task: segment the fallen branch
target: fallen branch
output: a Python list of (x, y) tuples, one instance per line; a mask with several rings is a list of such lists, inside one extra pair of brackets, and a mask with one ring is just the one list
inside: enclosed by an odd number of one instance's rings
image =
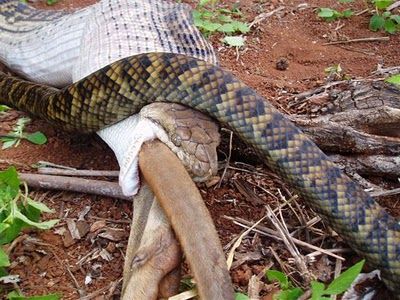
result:
[(331, 155), (330, 158), (336, 163), (343, 166), (347, 169), (356, 172), (361, 175), (371, 175), (386, 176), (394, 178), (400, 177), (400, 156), (368, 155), (370, 156), (360, 155), (353, 155), (349, 156), (337, 155)]
[(30, 186), (35, 188), (50, 189), (60, 190), (84, 193), (110, 197), (115, 198), (126, 200), (132, 200), (132, 197), (128, 197), (123, 194), (121, 189), (118, 183), (99, 180), (86, 179), (73, 177), (61, 176), (47, 175), (27, 173), (19, 173), (20, 179), (25, 182)]

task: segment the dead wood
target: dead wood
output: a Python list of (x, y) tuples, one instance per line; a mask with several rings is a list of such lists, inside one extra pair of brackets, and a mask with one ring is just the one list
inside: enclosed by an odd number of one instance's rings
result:
[[(400, 89), (396, 86), (379, 81), (351, 81), (347, 83), (341, 82), (337, 84), (331, 83), (324, 88), (317, 89), (312, 92), (304, 92), (289, 105), (294, 106), (297, 100), (304, 104), (307, 100), (311, 101), (307, 106), (308, 110), (299, 115), (288, 116), (294, 122), (317, 143), (319, 147), (332, 156), (333, 160), (361, 175), (374, 175), (396, 177), (400, 177)], [(326, 103), (321, 103), (322, 98)], [(316, 98), (318, 102), (313, 102)]]
[(60, 190), (84, 193), (110, 197), (132, 201), (132, 197), (128, 197), (123, 194), (121, 189), (118, 183), (99, 180), (94, 180), (75, 177), (61, 176), (47, 175), (27, 173), (19, 173), (20, 179), (25, 182), (30, 186), (36, 188)]

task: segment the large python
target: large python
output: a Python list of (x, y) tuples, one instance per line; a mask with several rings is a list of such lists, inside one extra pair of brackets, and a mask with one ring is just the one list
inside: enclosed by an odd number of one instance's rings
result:
[(30, 113), (66, 130), (82, 132), (93, 132), (119, 121), (137, 112), (144, 106), (154, 101), (181, 103), (208, 114), (225, 126), (232, 128), (245, 142), (252, 146), (269, 167), (278, 173), (300, 193), (311, 207), (341, 235), (357, 253), (365, 257), (370, 265), (381, 270), (383, 279), (391, 289), (395, 291), (400, 288), (400, 224), (380, 206), (358, 185), (341, 172), (316, 145), (280, 113), (266, 100), (227, 71), (219, 67), (197, 58), (183, 55), (167, 53), (146, 53), (122, 59), (109, 65), (62, 89), (58, 89), (25, 81), (4, 74), (0, 75), (0, 102)]

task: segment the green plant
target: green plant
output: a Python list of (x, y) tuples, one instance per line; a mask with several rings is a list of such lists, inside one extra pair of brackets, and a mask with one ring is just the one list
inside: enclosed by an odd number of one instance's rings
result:
[[(329, 300), (331, 295), (338, 295), (343, 293), (350, 287), (352, 283), (360, 273), (364, 264), (364, 259), (348, 269), (335, 279), (325, 288), (325, 284), (317, 281), (311, 281), (311, 300)], [(273, 270), (269, 270), (265, 273), (269, 281), (276, 281), (279, 283), (281, 291), (273, 297), (278, 300), (296, 300), (303, 294), (303, 290), (297, 287), (293, 287), (292, 283), (289, 281), (287, 276), (283, 273), (278, 271)]]
[[(392, 14), (391, 12), (386, 10), (396, 0), (371, 0), (371, 2), (374, 6), (374, 12), (371, 17), (369, 23), (369, 29), (372, 31), (376, 31), (383, 30), (391, 34), (397, 33), (400, 29), (400, 16), (396, 14)], [(321, 18), (327, 21), (334, 21), (341, 18), (347, 18), (351, 17), (354, 13), (351, 9), (347, 9), (340, 11), (330, 8), (319, 8), (317, 15)], [(339, 0), (340, 3), (346, 3), (353, 2), (353, 0)]]
[(395, 74), (397, 75), (393, 75), (385, 79), (386, 82), (396, 85), (400, 87), (400, 74)]
[(237, 7), (230, 9), (218, 7), (218, 0), (200, 0), (195, 10), (193, 10), (193, 18), (195, 26), (199, 28), (207, 37), (218, 32), (224, 34), (223, 42), (231, 46), (240, 46), (244, 45), (244, 40), (243, 36), (234, 34), (243, 34), (249, 32), (250, 28), (246, 23), (237, 19), (243, 15)]
[(323, 19), (327, 21), (334, 21), (341, 18), (348, 18), (352, 16), (354, 14), (352, 10), (351, 9), (347, 9), (342, 11), (334, 10), (336, 9), (326, 8), (319, 8), (318, 11), (318, 16)]
[(25, 139), (32, 143), (40, 145), (46, 143), (47, 139), (45, 135), (41, 132), (37, 131), (33, 133), (25, 133), (24, 130), (26, 125), (30, 122), (30, 118), (19, 118), (16, 124), (9, 134), (0, 136), (0, 140), (3, 144), (2, 149), (6, 149), (12, 147), (12, 146), (17, 147), (22, 139)]
[[(48, 229), (54, 226), (59, 220), (52, 220), (41, 222), (39, 221), (41, 212), (53, 212), (44, 204), (29, 198), (26, 185), (23, 192), (19, 189), (21, 184), (17, 172), (14, 167), (7, 168), (7, 170), (0, 172), (0, 282), (6, 281), (8, 274), (6, 269), (10, 264), (10, 260), (7, 252), (3, 249), (2, 245), (8, 244), (16, 238), (24, 228), (31, 227), (41, 229)], [(15, 292), (9, 295), (9, 299), (57, 299), (55, 298), (25, 298)]]
[(59, 0), (46, 0), (46, 4), (50, 6), (55, 4), (59, 2)]
[(269, 270), (266, 272), (266, 276), (269, 281), (276, 281), (279, 283), (281, 291), (276, 295), (274, 297), (275, 299), (280, 300), (295, 300), (299, 298), (303, 293), (303, 289), (296, 287), (294, 287), (285, 274), (279, 271), (273, 270)]
[(0, 105), (0, 114), (5, 112), (10, 109), (8, 106), (4, 105)]
[(400, 16), (392, 14), (390, 11), (385, 11), (395, 0), (371, 0), (375, 6), (375, 12), (371, 18), (369, 24), (370, 30), (374, 31), (383, 30), (391, 34), (393, 34), (400, 30)]
[(235, 298), (233, 299), (238, 300), (250, 300), (249, 296), (248, 296), (245, 294), (237, 292), (237, 294), (236, 292), (234, 296)]
[(36, 296), (26, 297), (17, 293), (16, 291), (13, 291), (7, 295), (7, 299), (12, 300), (57, 300), (61, 299), (61, 296), (58, 294), (51, 294), (40, 296)]

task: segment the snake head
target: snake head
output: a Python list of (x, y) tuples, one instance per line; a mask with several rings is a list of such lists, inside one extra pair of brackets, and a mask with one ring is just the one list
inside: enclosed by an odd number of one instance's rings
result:
[(210, 118), (202, 113), (182, 105), (166, 103), (153, 103), (143, 108), (140, 113), (142, 117), (150, 119), (165, 130), (166, 136), (161, 135), (157, 137), (166, 144), (180, 159), (192, 177), (194, 181), (203, 182), (208, 180), (217, 173), (218, 164), (217, 153), (216, 149), (220, 141), (219, 129), (217, 124)]

